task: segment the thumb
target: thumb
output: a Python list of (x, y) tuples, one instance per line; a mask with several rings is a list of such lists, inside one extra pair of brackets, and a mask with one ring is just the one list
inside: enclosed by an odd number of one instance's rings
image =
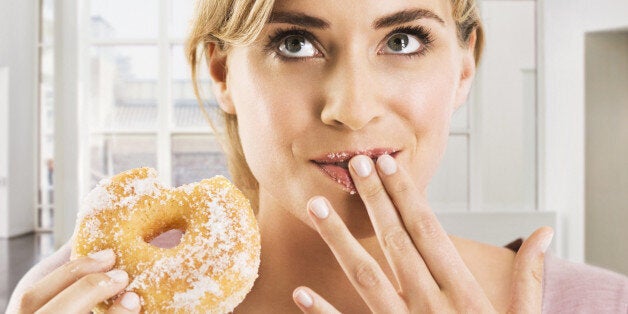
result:
[(542, 284), (545, 253), (550, 244), (554, 234), (554, 230), (550, 227), (545, 226), (538, 229), (524, 241), (515, 258), (514, 263), (513, 280), (511, 293), (511, 301), (508, 313), (541, 313), (542, 307), (542, 293), (543, 288)]

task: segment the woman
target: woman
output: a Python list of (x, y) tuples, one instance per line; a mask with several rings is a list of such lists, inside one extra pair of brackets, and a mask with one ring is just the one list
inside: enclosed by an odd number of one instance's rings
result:
[[(628, 290), (626, 277), (592, 267), (544, 258), (553, 233), (550, 227), (539, 228), (515, 251), (448, 235), (441, 227), (426, 200), (426, 188), (436, 170), (446, 146), (451, 116), (466, 100), (482, 50), (483, 32), (475, 2), (458, 0), (390, 1), (245, 1), (200, 1), (188, 45), (188, 54), (195, 78), (198, 46), (203, 48), (227, 132), (223, 142), (233, 180), (253, 202), (262, 236), (262, 259), (256, 284), (235, 313), (285, 313), (302, 311), (307, 313), (420, 312), (502, 312), (579, 311), (585, 308), (576, 303), (589, 289), (577, 289), (575, 297), (563, 295), (557, 287), (573, 284), (573, 275), (565, 276), (557, 268), (569, 267), (580, 276), (604, 282), (609, 292), (592, 299), (591, 307), (621, 312)], [(24, 310), (87, 312), (93, 305), (118, 293), (129, 283), (125, 272), (110, 270), (115, 260), (110, 251), (67, 263), (67, 249), (62, 249), (55, 257), (26, 276), (21, 287), (14, 295), (10, 305)], [(112, 313), (137, 313), (140, 309), (138, 296), (128, 291), (111, 309)], [(111, 276), (110, 285), (88, 285)]]

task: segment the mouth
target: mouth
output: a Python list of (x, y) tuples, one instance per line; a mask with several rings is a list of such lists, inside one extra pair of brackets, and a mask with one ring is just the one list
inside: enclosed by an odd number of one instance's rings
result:
[(376, 148), (376, 149), (353, 151), (345, 151), (328, 153), (318, 158), (311, 160), (325, 175), (338, 184), (342, 186), (343, 190), (352, 195), (357, 193), (355, 186), (348, 169), (349, 160), (356, 155), (365, 155), (371, 158), (375, 164), (378, 157), (382, 155), (387, 154), (395, 158), (400, 151), (396, 149), (388, 148)]

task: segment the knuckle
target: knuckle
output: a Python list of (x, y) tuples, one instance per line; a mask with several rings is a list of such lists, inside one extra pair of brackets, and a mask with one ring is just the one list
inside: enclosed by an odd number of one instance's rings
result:
[(88, 259), (80, 258), (81, 259), (74, 260), (67, 263), (63, 265), (63, 269), (64, 273), (68, 274), (76, 278), (81, 277), (89, 273), (89, 267), (88, 267), (91, 260), (92, 259)]
[(394, 227), (384, 233), (384, 243), (386, 248), (393, 249), (397, 251), (404, 252), (410, 249), (410, 244), (409, 237), (406, 232), (400, 227)]
[(99, 274), (92, 274), (85, 276), (78, 281), (78, 282), (82, 289), (87, 289), (84, 291), (91, 290), (99, 289), (101, 288), (108, 285), (109, 280), (106, 276), (106, 275), (98, 273)]
[(381, 195), (384, 190), (383, 186), (380, 184), (370, 184), (364, 187), (364, 189), (363, 194), (366, 199), (372, 200), (376, 199)]
[(543, 272), (543, 270), (541, 269), (536, 269), (536, 268), (531, 271), (531, 274), (535, 284), (540, 285), (542, 284)]
[(362, 263), (355, 269), (354, 274), (356, 281), (362, 286), (368, 288), (373, 287), (379, 285), (380, 280), (376, 274), (375, 267), (369, 263)]
[(481, 313), (485, 312), (483, 308), (482, 309), (482, 304), (475, 298), (471, 296), (467, 295), (463, 295), (457, 302), (457, 306), (456, 307), (458, 308), (459, 312), (470, 313)]
[(429, 240), (433, 240), (437, 238), (439, 234), (439, 224), (437, 220), (431, 215), (424, 215), (421, 217), (412, 223), (411, 222), (410, 227), (415, 232), (413, 233), (417, 235), (421, 238)]
[(411, 186), (409, 182), (404, 180), (399, 180), (399, 181), (394, 183), (393, 188), (393, 192), (396, 194), (404, 194), (409, 191), (411, 190)]
[(424, 300), (414, 307), (411, 311), (412, 314), (438, 313), (444, 313), (444, 308), (446, 308), (439, 303), (431, 300), (429, 298), (425, 298)]

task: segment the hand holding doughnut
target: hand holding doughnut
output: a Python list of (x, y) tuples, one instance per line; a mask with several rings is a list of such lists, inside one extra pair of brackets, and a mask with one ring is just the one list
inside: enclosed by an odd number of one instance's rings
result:
[(124, 292), (124, 288), (128, 283), (128, 276), (123, 270), (111, 269), (115, 263), (115, 256), (112, 250), (106, 250), (68, 262), (53, 271), (25, 291), (20, 300), (18, 313), (87, 313), (97, 304), (119, 294), (123, 293), (108, 310), (107, 314), (122, 314), (139, 313), (140, 309), (139, 296), (132, 292)]
[[(260, 260), (260, 237), (256, 219), (248, 201), (241, 192), (224, 177), (220, 176), (172, 189), (162, 186), (157, 179), (156, 170), (148, 168), (137, 168), (119, 174), (110, 179), (103, 180), (87, 197), (78, 219), (72, 258), (88, 255), (93, 252), (111, 249), (117, 258), (113, 267), (126, 271), (129, 284), (125, 290), (135, 292), (140, 298), (143, 310), (147, 312), (172, 313), (225, 313), (233, 310), (244, 298), (251, 289), (256, 278)], [(148, 243), (154, 238), (171, 229), (178, 229), (184, 231), (179, 244), (171, 248), (159, 248)], [(100, 312), (108, 308), (114, 300), (108, 300), (96, 306), (95, 311)]]
[[(308, 213), (321, 236), (329, 246), (352, 284), (371, 310), (376, 313), (414, 313), (418, 312), (459, 313), (495, 313), (495, 309), (481, 287), (467, 267), (427, 202), (406, 172), (398, 167), (393, 157), (384, 154), (377, 159), (378, 176), (373, 174), (373, 162), (369, 157), (360, 155), (351, 158), (349, 170), (370, 217), (380, 244), (401, 291), (396, 290), (378, 264), (352, 235), (324, 197), (313, 197), (308, 203)], [(515, 257), (512, 292), (508, 311), (514, 313), (539, 313), (541, 309), (543, 264), (545, 251), (549, 245), (554, 231), (549, 227), (540, 227), (523, 244)], [(318, 294), (306, 287), (300, 287), (294, 290), (293, 299), (304, 313), (339, 313), (336, 309)]]

